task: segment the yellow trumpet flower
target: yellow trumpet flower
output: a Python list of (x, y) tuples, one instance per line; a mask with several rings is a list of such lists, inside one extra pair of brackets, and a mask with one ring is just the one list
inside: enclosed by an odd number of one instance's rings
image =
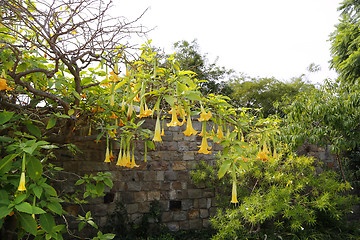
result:
[(12, 90), (12, 88), (8, 87), (7, 84), (6, 80), (2, 78), (0, 78), (0, 91), (3, 90)]
[(156, 122), (155, 129), (154, 138), (152, 140), (155, 142), (160, 142), (162, 141), (161, 136), (161, 132), (160, 119), (160, 115), (158, 114)]
[(237, 197), (237, 193), (236, 182), (237, 181), (233, 180), (232, 192), (232, 196), (231, 203), (238, 203)]
[(209, 146), (208, 147), (207, 139), (208, 138), (204, 137), (202, 138), (202, 142), (200, 146), (199, 146), (200, 148), (198, 152), (199, 153), (207, 154), (211, 154), (211, 151), (208, 151), (212, 148)]
[(141, 101), (140, 111), (139, 115), (136, 116), (141, 119), (141, 118), (150, 116), (152, 114), (152, 110), (150, 109), (148, 109), (148, 107), (146, 103), (147, 102), (144, 102), (144, 106), (142, 103)]
[(110, 155), (109, 146), (107, 146), (106, 151), (105, 161), (103, 162), (111, 162), (110, 159)]
[(19, 184), (18, 189), (18, 191), (26, 191), (25, 182), (25, 171), (22, 171)]
[(133, 106), (133, 101), (131, 101), (128, 109), (127, 116), (128, 120), (131, 119), (132, 113), (133, 115), (133, 109), (134, 111)]
[(134, 151), (134, 147), (133, 145), (132, 154), (132, 159), (130, 164), (130, 168), (138, 167), (140, 166), (136, 164), (135, 161)]
[(126, 164), (125, 162), (126, 167), (130, 168), (131, 164), (130, 150), (130, 146), (129, 145), (126, 157)]
[(174, 108), (172, 108), (172, 118), (171, 122), (167, 124), (168, 127), (173, 126), (173, 127), (176, 126), (181, 126), (184, 124), (180, 122), (179, 123), (176, 112)]
[(202, 107), (204, 106), (201, 106), (201, 110), (200, 117), (198, 120), (199, 121), (208, 121), (212, 116), (212, 114), (210, 110), (207, 114), (204, 108)]
[[(192, 117), (188, 115), (186, 130), (183, 132), (185, 136), (196, 135), (197, 133), (196, 129), (195, 131), (192, 125), (191, 118)], [(185, 117), (184, 118), (185, 120)]]
[(118, 158), (116, 164), (117, 166), (121, 166), (122, 164), (122, 150), (120, 146), (120, 148)]
[(217, 138), (220, 139), (224, 139), (223, 131), (222, 130), (222, 126), (218, 126), (217, 133)]

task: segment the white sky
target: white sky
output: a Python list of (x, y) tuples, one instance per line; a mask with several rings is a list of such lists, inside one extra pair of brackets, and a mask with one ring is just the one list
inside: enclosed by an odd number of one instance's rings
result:
[(132, 19), (140, 15), (146, 8), (150, 8), (140, 22), (148, 28), (157, 27), (147, 35), (154, 46), (162, 48), (168, 53), (174, 53), (173, 43), (182, 40), (190, 41), (197, 39), (202, 54), (207, 53), (211, 62), (219, 56), (218, 65), (241, 72), (253, 77), (274, 77), (280, 80), (288, 80), (292, 77), (299, 76), (303, 73), (307, 74), (307, 67), (312, 63), (319, 64), (322, 68), (321, 72), (307, 76), (313, 83), (321, 82), (328, 77), (335, 78), (336, 74), (329, 70), (330, 51), (329, 34), (335, 30), (334, 25), (338, 23), (339, 13), (337, 9), (341, 0), (258, 0), (254, 1), (248, 0), (183, 0), (179, 1), (167, 0), (132, 0), (123, 1), (115, 0), (114, 14)]

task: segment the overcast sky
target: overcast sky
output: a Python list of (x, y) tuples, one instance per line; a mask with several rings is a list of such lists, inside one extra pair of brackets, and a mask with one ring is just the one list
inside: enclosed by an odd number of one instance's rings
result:
[(207, 53), (212, 62), (219, 56), (218, 65), (255, 77), (274, 77), (280, 80), (287, 80), (307, 72), (307, 67), (312, 63), (319, 64), (322, 69), (320, 73), (309, 75), (309, 79), (313, 82), (319, 82), (328, 77), (333, 78), (337, 75), (329, 70), (330, 50), (329, 35), (335, 30), (334, 25), (339, 22), (339, 15), (338, 9), (341, 0), (258, 0), (254, 1), (246, 0), (183, 0), (179, 1), (167, 0), (134, 0), (130, 1), (115, 1), (115, 14), (126, 16), (130, 20), (140, 15), (145, 9), (149, 8), (140, 22), (148, 28), (157, 27), (148, 34), (148, 38), (153, 40), (152, 45), (165, 49), (169, 53), (173, 53), (172, 43), (182, 40), (190, 41), (197, 39), (202, 53)]

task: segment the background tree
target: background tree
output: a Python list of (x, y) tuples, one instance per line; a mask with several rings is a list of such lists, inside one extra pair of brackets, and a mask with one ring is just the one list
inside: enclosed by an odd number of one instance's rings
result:
[(206, 94), (211, 93), (226, 95), (228, 96), (229, 92), (231, 91), (224, 81), (225, 80), (229, 79), (234, 70), (229, 70), (224, 67), (217, 66), (217, 58), (212, 64), (206, 54), (201, 53), (199, 44), (198, 44), (196, 39), (190, 42), (184, 40), (174, 43), (175, 54), (175, 58), (183, 69), (188, 69), (196, 73), (196, 78), (199, 80), (206, 80), (207, 82), (200, 83), (201, 91)]
[(332, 45), (331, 48), (331, 53), (332, 57), (331, 61), (331, 67), (336, 70), (339, 75), (338, 81), (345, 83), (352, 83), (350, 84), (358, 83), (360, 76), (360, 13), (359, 15), (360, 2), (356, 0), (346, 0), (340, 5), (339, 9), (341, 12), (341, 17), (340, 22), (336, 25), (336, 29), (331, 35), (330, 41)]
[[(70, 135), (74, 126), (79, 110), (81, 95), (88, 89), (101, 83), (95, 78), (106, 75), (105, 71), (97, 71), (93, 68), (90, 72), (84, 71), (90, 67), (100, 63), (107, 66), (114, 71), (119, 72), (118, 63), (124, 62), (124, 56), (131, 45), (127, 41), (131, 34), (143, 34), (143, 27), (134, 25), (137, 20), (129, 21), (122, 17), (110, 17), (107, 13), (111, 7), (111, 1), (104, 1), (83, 0), (74, 2), (65, 0), (41, 1), (26, 1), (11, 0), (1, 1), (0, 10), (2, 15), (0, 20), (1, 26), (0, 30), (3, 37), (0, 41), (0, 70), (2, 78), (12, 82), (17, 86), (11, 94), (0, 93), (0, 104), (9, 107), (13, 103), (22, 103), (15, 108), (22, 108), (33, 107), (41, 101), (55, 112), (60, 110), (66, 114), (73, 109), (67, 122), (66, 132)], [(18, 98), (26, 94), (30, 101), (24, 101)], [(26, 88), (26, 93), (22, 90)]]
[(283, 103), (284, 97), (291, 101), (300, 93), (310, 93), (315, 87), (314, 85), (305, 80), (304, 75), (297, 78), (293, 78), (288, 82), (283, 82), (273, 78), (253, 78), (243, 75), (230, 81), (227, 83), (232, 91), (229, 97), (230, 97), (234, 105), (240, 107), (262, 109), (261, 114), (265, 117), (278, 113), (283, 115), (279, 109), (273, 105), (277, 103), (281, 105)]

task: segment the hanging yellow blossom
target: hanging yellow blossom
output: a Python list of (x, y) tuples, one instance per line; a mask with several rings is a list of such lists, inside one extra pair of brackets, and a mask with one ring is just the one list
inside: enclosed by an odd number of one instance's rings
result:
[(157, 118), (155, 128), (154, 138), (152, 140), (155, 142), (160, 142), (162, 141), (161, 136), (161, 130), (160, 121), (160, 117), (159, 112)]
[(110, 159), (110, 155), (109, 146), (107, 146), (106, 151), (105, 161), (103, 162), (111, 162)]
[(218, 139), (224, 139), (223, 131), (222, 130), (222, 126), (218, 126), (217, 133), (216, 135)]
[(131, 101), (128, 109), (127, 116), (128, 120), (130, 120), (133, 113), (133, 109), (134, 111), (133, 106), (133, 101)]
[(148, 109), (148, 107), (145, 101), (143, 105), (141, 101), (140, 111), (139, 115), (136, 116), (139, 117), (141, 120), (141, 118), (150, 116), (152, 114), (152, 110), (150, 109)]
[(129, 168), (130, 168), (131, 163), (130, 152), (130, 147), (129, 145), (128, 150), (126, 155), (126, 159), (125, 166)]
[(269, 159), (268, 155), (269, 153), (268, 149), (267, 148), (266, 144), (264, 141), (263, 147), (262, 151), (260, 147), (257, 157), (257, 159), (264, 161), (268, 161)]
[(231, 203), (238, 203), (237, 196), (237, 191), (236, 182), (237, 181), (233, 180), (232, 192), (232, 196)]
[(7, 84), (6, 80), (2, 78), (0, 78), (0, 91), (3, 90), (12, 90), (12, 88), (8, 87)]
[[(188, 115), (187, 126), (186, 125), (186, 130), (183, 132), (185, 136), (195, 135), (197, 134), (197, 130), (196, 132), (192, 125), (191, 117), (192, 116)], [(184, 118), (185, 120), (185, 117)]]
[(25, 174), (24, 170), (21, 174), (20, 180), (18, 188), (18, 191), (26, 191), (25, 182)]
[(113, 111), (112, 114), (109, 118), (110, 119), (117, 119), (119, 117), (117, 116), (116, 115)]
[(198, 120), (199, 121), (208, 121), (212, 116), (212, 114), (210, 110), (207, 114), (204, 108), (202, 107), (204, 106), (201, 106), (201, 110), (200, 117)]
[(123, 140), (121, 137), (120, 144), (120, 148), (117, 161), (116, 165), (121, 166), (122, 164), (122, 146)]
[(109, 158), (111, 162), (115, 160), (115, 158), (112, 151), (110, 151), (110, 153)]
[(207, 139), (208, 138), (204, 137), (202, 138), (202, 142), (200, 146), (199, 146), (200, 148), (198, 152), (199, 153), (207, 154), (211, 154), (211, 151), (208, 151), (212, 148), (209, 146), (208, 147)]
[(26, 181), (25, 178), (25, 160), (26, 162), (25, 157), (26, 156), (24, 153), (22, 161), (22, 170), (20, 178), (19, 186), (18, 187), (18, 191), (26, 191), (25, 182)]
[(134, 151), (134, 147), (133, 145), (132, 158), (130, 165), (130, 168), (138, 167), (140, 166), (136, 164), (135, 161)]
[(167, 124), (168, 127), (173, 126), (173, 127), (176, 126), (182, 126), (183, 123), (179, 122), (177, 116), (174, 106), (171, 111), (172, 117), (172, 118), (171, 122)]
[(140, 102), (140, 98), (138, 93), (134, 98), (133, 101), (138, 102)]

